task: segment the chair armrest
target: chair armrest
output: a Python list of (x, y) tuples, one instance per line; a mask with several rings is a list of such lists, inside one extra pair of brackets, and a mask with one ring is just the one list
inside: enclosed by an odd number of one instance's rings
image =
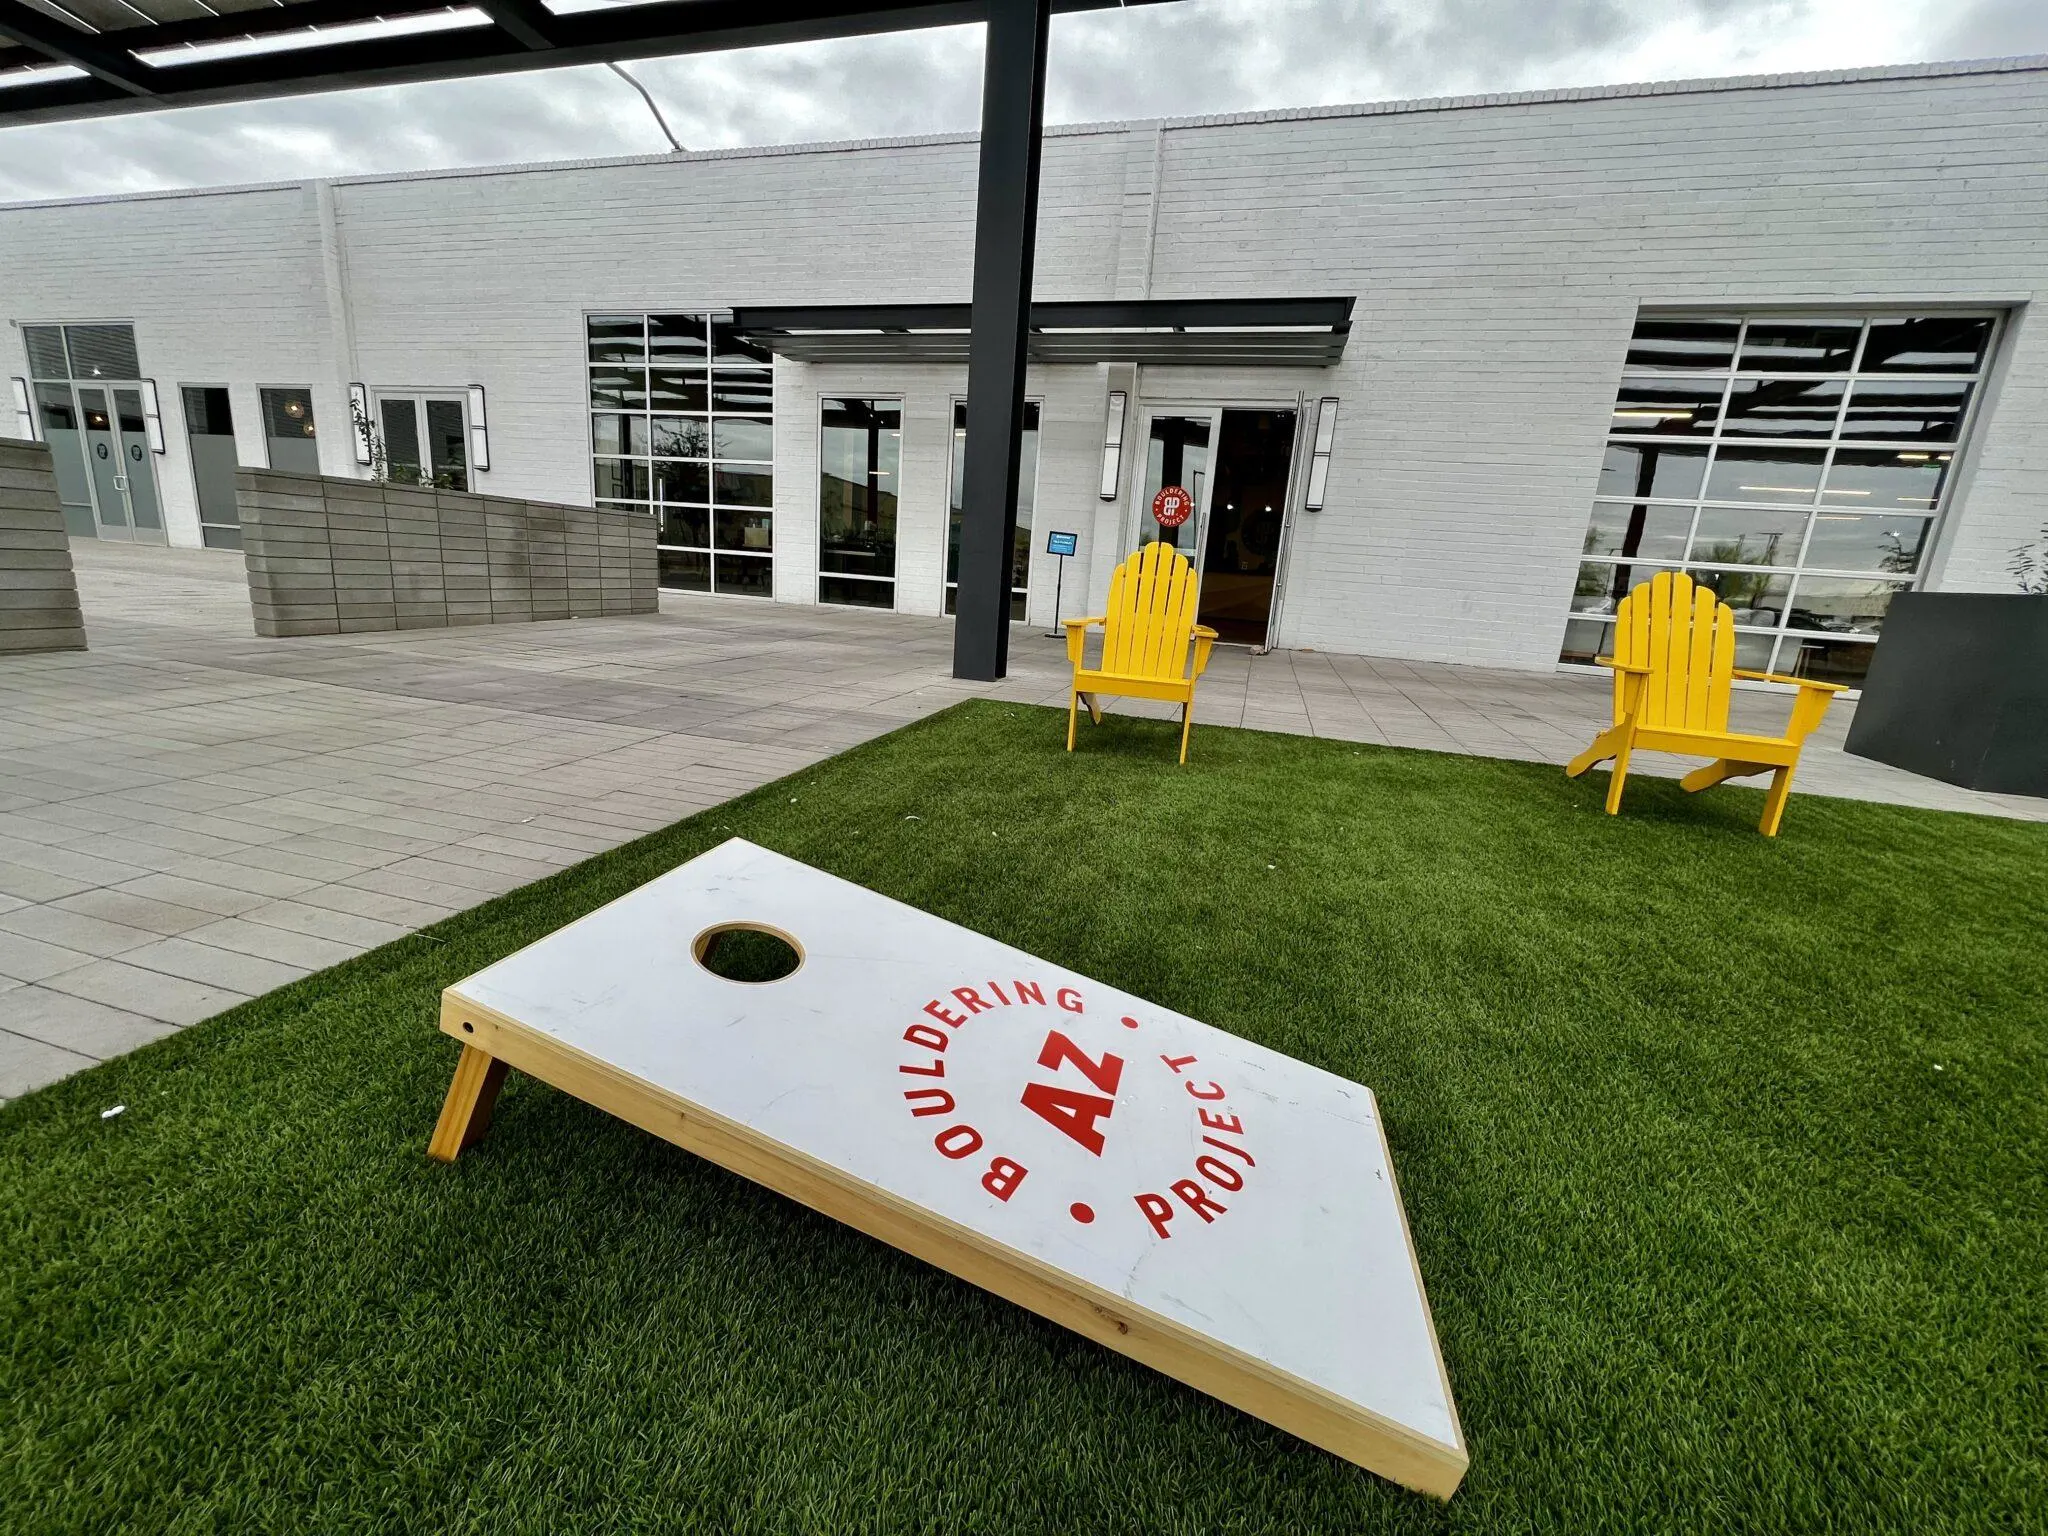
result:
[(1622, 663), (1612, 657), (1595, 657), (1595, 664), (1611, 668), (1617, 672), (1647, 676), (1651, 669), (1646, 665), (1642, 665)]
[(1191, 678), (1198, 679), (1202, 676), (1209, 661), (1212, 648), (1219, 636), (1217, 631), (1210, 627), (1197, 624), (1193, 629), (1194, 647), (1193, 664)]
[(1732, 674), (1736, 679), (1767, 682), (1797, 687), (1801, 689), (1832, 694), (1847, 691), (1849, 685), (1834, 684), (1795, 676), (1742, 669), (1735, 669)]
[(1834, 696), (1846, 690), (1846, 686), (1786, 675), (1738, 669), (1732, 674), (1739, 679), (1793, 686), (1800, 690), (1794, 700), (1785, 737), (1792, 742), (1801, 742), (1818, 726)]
[(1089, 626), (1106, 624), (1106, 615), (1065, 619), (1061, 621), (1066, 633), (1068, 657), (1071, 665), (1077, 670), (1081, 668), (1084, 660), (1086, 631)]

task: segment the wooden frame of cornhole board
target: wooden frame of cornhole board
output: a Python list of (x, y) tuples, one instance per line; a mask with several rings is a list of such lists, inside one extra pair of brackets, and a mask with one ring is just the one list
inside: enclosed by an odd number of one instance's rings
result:
[[(450, 1161), (482, 1135), (507, 1068), (518, 1070), (1401, 1484), (1448, 1499), (1469, 1461), (1373, 1094), (1364, 1088), (735, 838), (445, 991), (440, 1027), (464, 1046), (429, 1152)], [(789, 940), (802, 959), (793, 974), (765, 984), (724, 980), (702, 962), (721, 930), (760, 929)]]

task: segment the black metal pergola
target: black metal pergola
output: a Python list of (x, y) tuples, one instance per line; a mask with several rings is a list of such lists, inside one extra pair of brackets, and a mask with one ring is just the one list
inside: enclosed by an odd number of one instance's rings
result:
[(542, 0), (474, 0), (469, 6), (404, 0), (0, 0), (0, 127), (353, 88), (987, 22), (970, 326), (968, 404), (954, 671), (962, 679), (995, 680), (1007, 670), (1010, 548), (1014, 537), (1049, 21), (1052, 15), (1162, 0), (909, 0), (883, 7), (859, 0), (660, 0), (557, 12)]

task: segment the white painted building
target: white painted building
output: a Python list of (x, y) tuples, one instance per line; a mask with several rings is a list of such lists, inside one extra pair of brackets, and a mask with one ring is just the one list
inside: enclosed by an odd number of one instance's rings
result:
[[(1053, 616), (1052, 531), (1076, 534), (1063, 610), (1099, 602), (1112, 565), (1151, 529), (1151, 495), (1165, 481), (1190, 482), (1206, 598), (1238, 639), (1531, 669), (1593, 654), (1614, 592), (1653, 568), (1689, 563), (1737, 606), (1746, 663), (1854, 681), (1897, 585), (2005, 590), (2008, 553), (2048, 522), (2048, 337), (2026, 312), (2048, 277), (2048, 58), (1527, 94), (1049, 130), (1045, 147), (1035, 294), (1043, 301), (1346, 297), (1356, 303), (1335, 365), (1037, 364), (1028, 617)], [(232, 512), (216, 490), (227, 459), (361, 476), (348, 399), (360, 385), (392, 473), (442, 473), (488, 495), (635, 500), (663, 519), (668, 578), (799, 602), (848, 599), (920, 614), (942, 612), (960, 364), (921, 362), (806, 363), (713, 329), (726, 363), (707, 360), (702, 319), (763, 306), (959, 304), (970, 279), (976, 144), (958, 135), (87, 199), (0, 207), (0, 362), (37, 433), (61, 449), (77, 531), (233, 544)], [(1320, 510), (1305, 507), (1324, 401), (1336, 401)], [(1101, 496), (1111, 390), (1127, 396), (1112, 496)]]

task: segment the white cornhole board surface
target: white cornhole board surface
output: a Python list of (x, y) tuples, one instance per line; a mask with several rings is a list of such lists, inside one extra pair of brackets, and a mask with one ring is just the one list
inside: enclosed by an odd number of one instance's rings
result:
[[(453, 1037), (1406, 1485), (1448, 1498), (1468, 1459), (1372, 1092), (1357, 1085), (736, 838), (447, 990), (441, 1027)], [(757, 924), (794, 938), (804, 958), (795, 973), (768, 984), (727, 981), (697, 962), (692, 944), (707, 928)]]

